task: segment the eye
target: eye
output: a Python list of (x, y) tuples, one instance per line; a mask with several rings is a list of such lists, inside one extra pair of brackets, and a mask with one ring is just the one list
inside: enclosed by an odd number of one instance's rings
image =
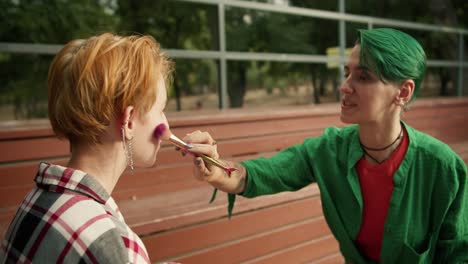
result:
[(371, 79), (371, 74), (370, 76), (369, 72), (365, 71), (361, 71), (358, 76), (359, 80), (364, 81), (372, 80)]
[(359, 80), (360, 80), (364, 81), (369, 80), (368, 76), (367, 76), (364, 74), (360, 74), (359, 76)]

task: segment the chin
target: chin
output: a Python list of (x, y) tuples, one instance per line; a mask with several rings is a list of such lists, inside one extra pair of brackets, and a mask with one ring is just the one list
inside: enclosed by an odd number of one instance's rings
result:
[(153, 156), (146, 158), (140, 161), (139, 166), (139, 167), (148, 168), (153, 167), (156, 163), (156, 154), (153, 155)]
[(152, 156), (148, 158), (146, 162), (147, 166), (148, 167), (152, 167), (156, 165), (157, 157), (157, 155), (159, 151), (159, 145), (152, 154)]
[(353, 119), (342, 114), (340, 115), (340, 119), (343, 123), (348, 124), (352, 124), (356, 122), (353, 120), (351, 120)]
[(147, 163), (148, 167), (152, 167), (156, 165), (157, 158), (155, 154), (153, 158), (154, 159), (149, 160), (148, 165)]

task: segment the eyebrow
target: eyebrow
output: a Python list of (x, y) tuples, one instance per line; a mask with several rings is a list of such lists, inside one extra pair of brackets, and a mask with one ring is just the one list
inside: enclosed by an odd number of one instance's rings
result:
[(364, 66), (358, 66), (358, 69), (362, 71), (371, 72), (372, 72), (368, 67)]
[[(365, 66), (357, 66), (359, 67), (354, 67), (357, 68), (358, 70), (370, 72), (372, 71), (367, 67)], [(347, 65), (345, 65), (344, 68), (346, 70), (350, 70), (350, 67)]]
[[(354, 68), (361, 71), (365, 74), (370, 75), (374, 74), (373, 71), (371, 71), (368, 67), (364, 66), (358, 66)], [(349, 72), (351, 70), (349, 66), (345, 65), (344, 68), (345, 72)]]

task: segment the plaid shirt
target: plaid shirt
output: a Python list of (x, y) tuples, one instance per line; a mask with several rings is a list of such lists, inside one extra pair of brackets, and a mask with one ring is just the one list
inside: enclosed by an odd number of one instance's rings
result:
[(81, 171), (50, 164), (41, 163), (35, 181), (37, 186), (26, 196), (8, 229), (0, 251), (0, 263), (125, 263), (150, 263), (146, 249), (139, 237), (127, 226), (114, 200), (94, 178)]

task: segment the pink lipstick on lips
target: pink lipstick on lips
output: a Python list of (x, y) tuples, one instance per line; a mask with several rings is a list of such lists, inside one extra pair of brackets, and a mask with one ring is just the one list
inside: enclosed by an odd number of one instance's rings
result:
[[(167, 128), (165, 124), (159, 124), (155, 129), (154, 133), (153, 131), (153, 136), (158, 139), (168, 140), (170, 142), (174, 145), (180, 148), (185, 149), (189, 149), (188, 144), (183, 141), (170, 132), (171, 131)], [(232, 172), (236, 170), (235, 168), (227, 167), (222, 164), (217, 160), (204, 154), (197, 154), (191, 153), (193, 154), (200, 157), (205, 161), (222, 169), (226, 171), (229, 177), (230, 176)]]

